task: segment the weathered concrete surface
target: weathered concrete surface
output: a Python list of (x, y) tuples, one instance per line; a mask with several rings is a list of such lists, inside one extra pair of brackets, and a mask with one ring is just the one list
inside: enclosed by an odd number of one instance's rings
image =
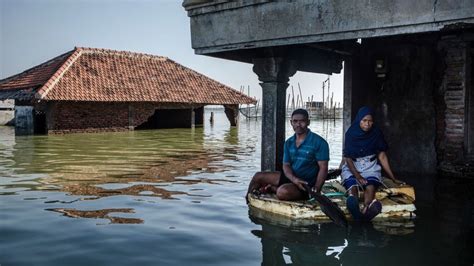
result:
[(14, 100), (3, 100), (5, 101), (0, 101), (0, 125), (14, 125)]
[(224, 111), (229, 121), (231, 126), (235, 126), (238, 124), (239, 110), (238, 111), (239, 107), (238, 105), (224, 105)]
[(0, 110), (0, 125), (14, 125), (14, 111), (12, 110)]
[(13, 109), (14, 107), (14, 100), (10, 100), (12, 99), (8, 100), (0, 100), (0, 109)]
[(283, 153), (283, 149), (285, 138), (286, 100), (286, 90), (288, 86), (289, 78), (296, 73), (296, 67), (294, 62), (286, 60), (282, 58), (272, 57), (267, 58), (258, 58), (254, 59), (254, 64), (253, 71), (258, 75), (262, 89), (262, 142), (261, 171), (269, 171), (282, 170)]
[[(404, 34), (437, 31), (446, 25), (458, 22), (470, 23), (474, 22), (474, 0), (424, 0), (420, 1), (390, 0), (375, 1), (371, 0), (311, 0), (289, 1), (269, 1), (256, 0), (252, 1), (215, 1), (209, 5), (186, 6), (191, 21), (192, 46), (197, 54), (209, 54), (228, 51), (286, 45), (365, 38)], [(234, 60), (240, 60), (237, 56)]]

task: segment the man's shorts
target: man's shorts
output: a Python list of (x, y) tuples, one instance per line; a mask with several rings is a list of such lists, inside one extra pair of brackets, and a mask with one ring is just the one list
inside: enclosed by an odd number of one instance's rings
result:
[[(278, 187), (284, 184), (291, 183), (292, 183), (290, 179), (284, 175), (283, 171), (282, 170), (280, 177)], [(302, 191), (304, 196), (304, 199), (309, 199), (309, 195), (306, 191)]]
[(288, 183), (292, 183), (291, 180), (284, 175), (283, 171), (281, 171), (280, 179), (279, 180), (278, 187), (284, 184)]
[[(280, 186), (287, 183), (292, 183), (292, 182), (289, 178), (284, 175), (283, 171), (282, 170), (279, 181), (278, 186)], [(314, 186), (314, 183), (308, 183), (309, 188), (310, 187)]]
[[(354, 176), (353, 175), (343, 181), (342, 185), (344, 186), (346, 190), (350, 190), (353, 186), (361, 186)], [(369, 185), (373, 185), (375, 188), (376, 189), (380, 186), (382, 185), (379, 179), (375, 177), (368, 177), (364, 179), (368, 180), (367, 181), (367, 184), (362, 186), (365, 190), (365, 187)]]

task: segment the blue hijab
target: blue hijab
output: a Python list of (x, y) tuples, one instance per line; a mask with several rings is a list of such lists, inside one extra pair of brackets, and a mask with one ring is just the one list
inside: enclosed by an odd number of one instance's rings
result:
[(360, 108), (355, 118), (350, 127), (345, 134), (344, 150), (343, 151), (344, 157), (353, 158), (353, 159), (367, 156), (380, 153), (378, 152), (386, 151), (388, 147), (384, 139), (382, 131), (374, 124), (371, 129), (367, 132), (363, 131), (360, 127), (360, 121), (367, 115), (372, 115), (374, 118), (374, 113), (372, 109), (365, 106)]

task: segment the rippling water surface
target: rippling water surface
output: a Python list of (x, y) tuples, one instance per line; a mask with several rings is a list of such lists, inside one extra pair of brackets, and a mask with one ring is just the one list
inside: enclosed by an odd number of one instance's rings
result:
[[(222, 112), (216, 112), (216, 122), (211, 126), (208, 121), (203, 128), (185, 129), (171, 129), (114, 133), (15, 137), (12, 128), (0, 126), (0, 265), (7, 265), (295, 265), (442, 265), (446, 263), (463, 264), (472, 261), (472, 201), (463, 197), (449, 197), (443, 201), (448, 207), (433, 207), (433, 192), (427, 192), (427, 201), (418, 203), (419, 214), (414, 226), (402, 228), (354, 224), (348, 232), (331, 224), (304, 224), (249, 210), (243, 197), (250, 178), (260, 167), (260, 121), (241, 120), (239, 127), (231, 128)], [(341, 158), (342, 121), (330, 122), (312, 121), (310, 128), (327, 139), (331, 148), (330, 167), (337, 167)], [(292, 134), (291, 126), (287, 125), (287, 137)], [(426, 187), (422, 178), (420, 187)]]

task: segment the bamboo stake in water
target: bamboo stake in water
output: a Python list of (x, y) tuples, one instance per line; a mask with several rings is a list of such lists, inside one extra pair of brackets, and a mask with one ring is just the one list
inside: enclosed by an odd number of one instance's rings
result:
[[(247, 106), (247, 118), (250, 119), (250, 108), (248, 103)], [(250, 87), (248, 84), (248, 95), (250, 98)]]
[(290, 101), (290, 95), (292, 94), (288, 94), (288, 97), (286, 107), (286, 115), (288, 115), (290, 106), (289, 107)]
[(295, 108), (295, 105), (294, 96), (295, 98), (294, 94), (294, 90), (293, 86), (291, 86), (292, 90), (292, 110), (296, 109)]
[(299, 82), (298, 83), (299, 94), (301, 101), (301, 108), (304, 108), (303, 96), (302, 95), (301, 88)]
[(324, 100), (325, 96), (325, 83), (326, 81), (323, 82), (322, 91), (322, 117), (323, 121), (325, 117), (325, 98)]

